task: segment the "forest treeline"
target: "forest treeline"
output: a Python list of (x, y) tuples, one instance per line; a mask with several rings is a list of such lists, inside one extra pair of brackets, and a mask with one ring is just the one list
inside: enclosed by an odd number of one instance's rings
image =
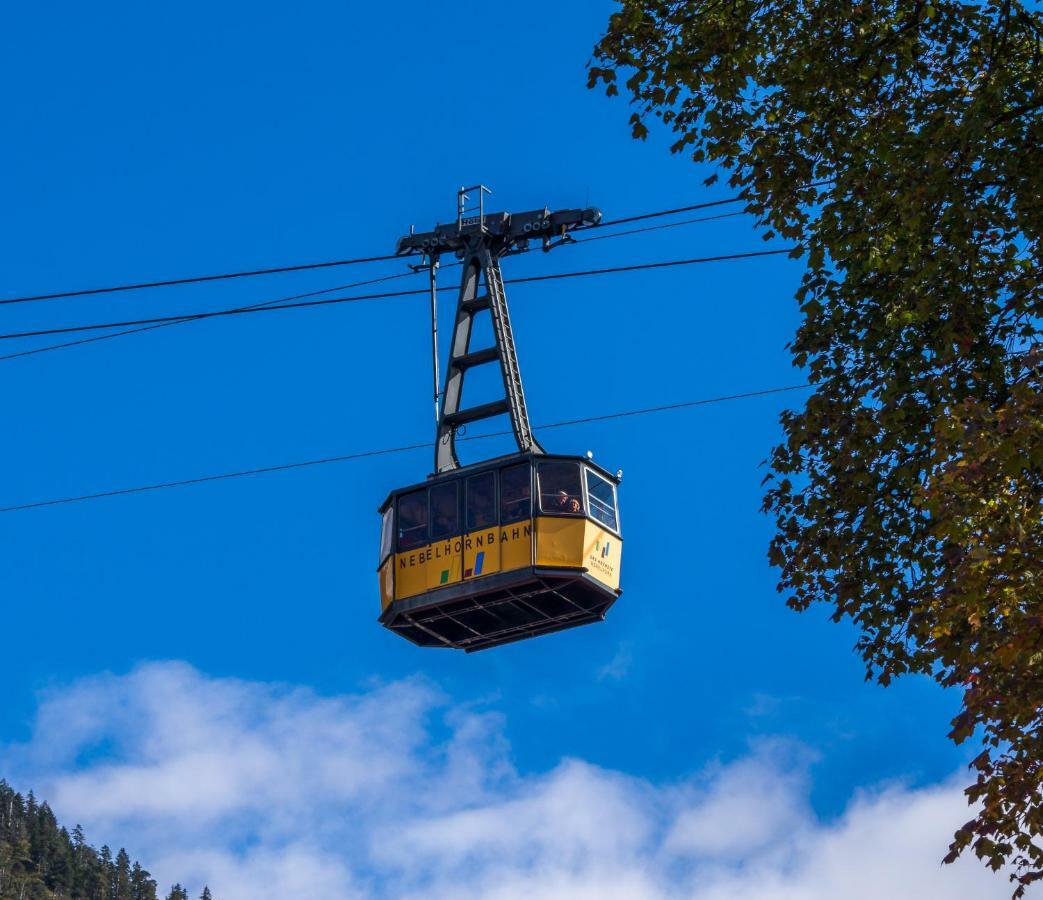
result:
[[(12, 789), (5, 780), (0, 780), (0, 900), (160, 900), (156, 880), (137, 862), (132, 862), (123, 848), (114, 855), (107, 845), (97, 850), (88, 843), (79, 824), (71, 832), (59, 825), (48, 804), (37, 802), (32, 792), (24, 797)], [(186, 890), (176, 883), (165, 896), (164, 900), (190, 900)], [(204, 888), (199, 900), (213, 900), (208, 888)]]

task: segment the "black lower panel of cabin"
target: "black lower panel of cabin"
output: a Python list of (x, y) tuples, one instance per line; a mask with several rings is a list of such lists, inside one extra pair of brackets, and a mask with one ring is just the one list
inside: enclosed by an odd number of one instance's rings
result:
[(492, 577), (498, 583), (486, 585), (485, 580), (434, 592), (423, 597), (392, 603), (379, 619), (385, 626), (419, 646), (456, 648), (471, 652), (602, 620), (618, 595), (583, 573), (551, 574), (544, 570), (530, 569), (520, 573), (507, 573), (510, 578)]

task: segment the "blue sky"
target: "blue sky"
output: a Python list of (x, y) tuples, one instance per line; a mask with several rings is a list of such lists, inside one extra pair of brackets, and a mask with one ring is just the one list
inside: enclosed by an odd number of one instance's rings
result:
[[(958, 699), (917, 678), (885, 690), (863, 682), (851, 628), (786, 610), (765, 557), (772, 525), (759, 511), (763, 462), (779, 433), (777, 415), (797, 394), (547, 432), (549, 450), (583, 453), (623, 472), (624, 595), (604, 624), (471, 656), (417, 649), (377, 626), (375, 508), (390, 488), (419, 480), (430, 470), (429, 450), (128, 497), (0, 515), (4, 641), (0, 738), (29, 778), (47, 700), (104, 671), (123, 677), (152, 661), (177, 660), (208, 679), (303, 686), (320, 698), (356, 695), (421, 678), (452, 708), (492, 714), (519, 778), (537, 777), (572, 759), (659, 785), (676, 783), (713, 764), (734, 765), (770, 737), (806, 748), (811, 813), (825, 823), (842, 815), (859, 791), (897, 783), (912, 791), (948, 782), (970, 756), (944, 739)], [(4, 296), (390, 252), (399, 234), (451, 218), (458, 185), (483, 181), (497, 210), (596, 205), (610, 218), (731, 196), (727, 186), (701, 187), (710, 170), (667, 154), (668, 136), (655, 129), (646, 144), (630, 140), (625, 103), (585, 89), (584, 64), (613, 4), (396, 4), (393, 21), (375, 4), (187, 4), (163, 8), (127, 3), (12, 9), (0, 41), (5, 135), (0, 151)], [(432, 437), (425, 299), (404, 298), (196, 323), (0, 363), (5, 380), (2, 505), (420, 442)], [(793, 298), (801, 263), (780, 257), (515, 287), (509, 293), (532, 417), (545, 422), (800, 383), (784, 348), (798, 320)], [(4, 332), (247, 304), (404, 271), (399, 262), (213, 285), (0, 307)], [(749, 218), (739, 217), (507, 260), (507, 276), (757, 250), (765, 246)], [(933, 835), (938, 859), (962, 809)], [(430, 741), (445, 739), (454, 725), (434, 717)], [(8, 353), (50, 341), (0, 341)]]

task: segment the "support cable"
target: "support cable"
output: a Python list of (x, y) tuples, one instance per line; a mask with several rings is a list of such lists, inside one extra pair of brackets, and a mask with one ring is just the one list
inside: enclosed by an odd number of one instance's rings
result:
[[(47, 293), (9, 298), (0, 298), (0, 305), (91, 296), (156, 288), (296, 272), (376, 262), (403, 258), (397, 254), (380, 255), (291, 265), (181, 278), (132, 283), (96, 288)], [(746, 201), (744, 196), (735, 197), (624, 217), (589, 225), (577, 230), (587, 230), (606, 227)], [(808, 184), (809, 189), (832, 183), (832, 178)]]
[[(129, 329), (108, 334), (50, 345), (0, 356), (0, 362), (11, 359), (93, 343), (197, 320), (194, 316), (188, 316), (179, 320)], [(587, 238), (573, 239), (563, 246), (586, 243), (658, 230), (667, 229), (703, 222), (744, 215), (743, 211), (710, 216), (700, 217), (659, 225), (600, 235)], [(419, 271), (414, 271), (338, 286), (323, 290), (289, 296), (256, 304), (257, 307), (272, 306), (326, 293), (409, 276)], [(461, 265), (459, 263), (449, 263), (442, 268), (448, 268)]]
[[(88, 494), (32, 502), (0, 508), (0, 514), (38, 508), (76, 503), (123, 495), (142, 493), (218, 481), (362, 459), (417, 450), (430, 450), (430, 441), (422, 443), (364, 451), (349, 454), (222, 473), (198, 477), (111, 490)], [(810, 382), (696, 400), (622, 411), (534, 426), (539, 430), (546, 430), (672, 411), (796, 391), (811, 388)], [(485, 434), (458, 437), (462, 441), (473, 441), (511, 435), (513, 431), (501, 431)]]
[(746, 215), (745, 212), (741, 211), (694, 218), (653, 226), (649, 226), (594, 236), (586, 238), (575, 238), (568, 242), (563, 247), (573, 243), (580, 244), (654, 231), (663, 230), (698, 223)]
[(234, 272), (128, 284), (89, 289), (83, 289), (0, 299), (0, 305), (58, 299), (64, 299), (173, 286), (193, 284), (320, 269), (399, 259), (396, 254), (385, 255), (301, 264)]
[[(123, 284), (105, 287), (39, 294), (0, 299), (0, 305), (111, 294), (156, 288), (271, 275), (399, 259), (404, 258), (396, 254), (390, 254), (275, 267), (154, 281)], [(652, 212), (599, 223), (587, 228), (600, 228), (614, 225), (739, 202), (745, 198), (735, 197), (729, 199)]]
[[(87, 344), (191, 322), (199, 319), (200, 315), (190, 315), (168, 321), (129, 329), (98, 336), (41, 347), (0, 356), (1, 361)], [(416, 273), (404, 272), (314, 291), (269, 300), (243, 308), (245, 310), (259, 309), (323, 294), (411, 276)]]
[(738, 196), (732, 198), (695, 204), (682, 207), (602, 221), (602, 222), (585, 226), (575, 230), (582, 231), (601, 228), (670, 215), (733, 204), (739, 202), (743, 202), (746, 198)]
[[(415, 290), (373, 293), (346, 297), (298, 301), (276, 305), (260, 305), (205, 312), (43, 329), (21, 332), (0, 334), (0, 340), (5, 340), (145, 325), (151, 325), (255, 313), (307, 308), (374, 299), (383, 299), (429, 293), (429, 288)], [(799, 253), (799, 246), (774, 250), (758, 251), (594, 269), (570, 272), (505, 279), (504, 284), (530, 283), (681, 266), (731, 260), (738, 260)], [(436, 290), (454, 290), (453, 286), (444, 286)]]
[[(700, 203), (676, 208), (618, 218), (584, 226), (575, 230), (582, 231), (601, 228), (659, 217), (721, 206), (741, 202), (745, 202), (749, 199), (740, 195), (731, 198)], [(817, 188), (833, 183), (834, 179), (826, 179), (807, 184), (806, 188)]]

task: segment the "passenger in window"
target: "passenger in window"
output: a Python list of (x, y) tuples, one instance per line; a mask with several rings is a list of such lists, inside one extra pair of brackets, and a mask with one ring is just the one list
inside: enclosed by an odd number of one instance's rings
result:
[(547, 463), (540, 466), (541, 504), (543, 509), (554, 514), (581, 514), (583, 510), (578, 467), (570, 464)]
[(582, 505), (579, 499), (571, 495), (565, 490), (560, 490), (557, 495), (556, 505), (558, 512), (569, 514), (578, 514), (582, 512)]
[(399, 504), (399, 548), (403, 550), (414, 549), (425, 544), (427, 540), (427, 522), (426, 493), (414, 493), (401, 498)]

